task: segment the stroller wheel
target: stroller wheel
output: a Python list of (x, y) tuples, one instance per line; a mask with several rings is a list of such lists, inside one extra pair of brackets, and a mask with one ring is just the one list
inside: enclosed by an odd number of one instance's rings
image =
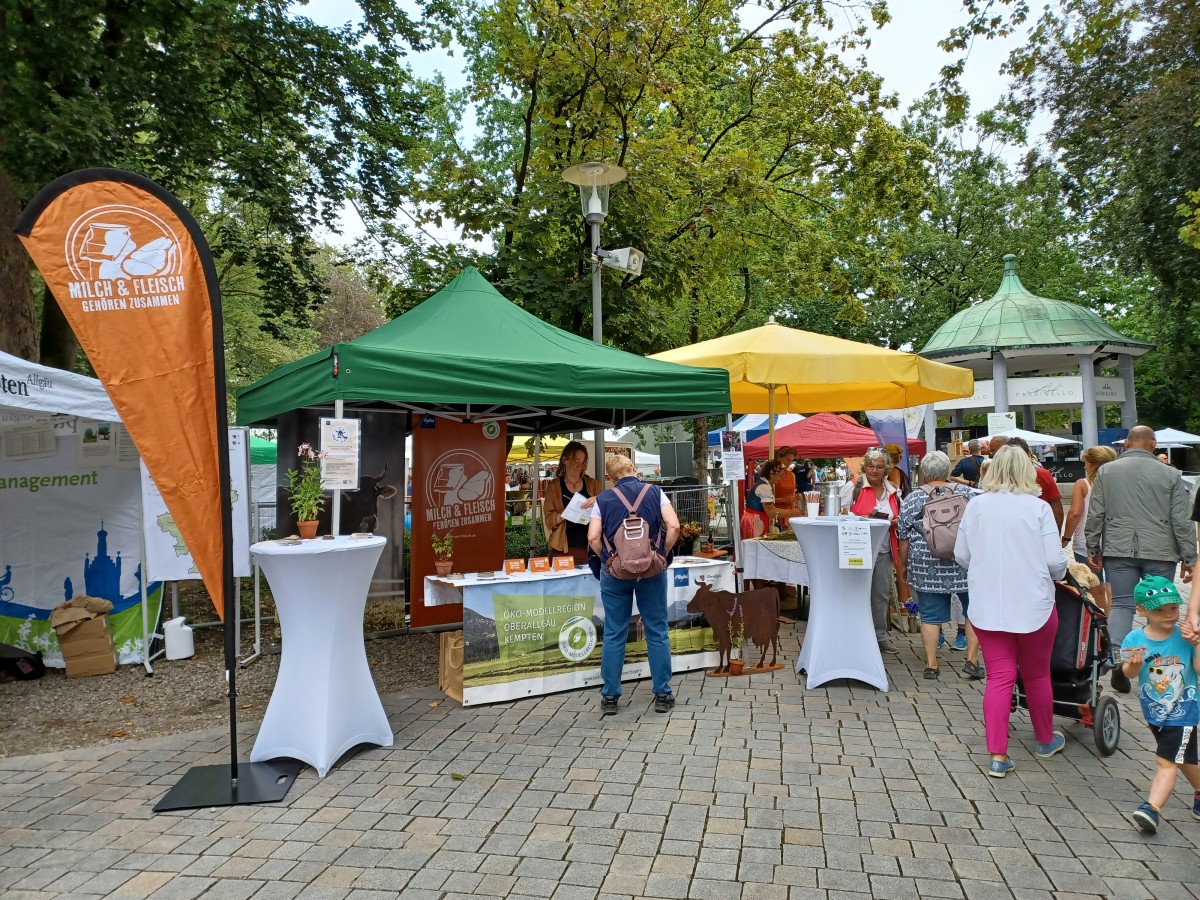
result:
[(1115, 699), (1110, 696), (1101, 696), (1095, 709), (1094, 722), (1092, 727), (1096, 745), (1102, 756), (1111, 756), (1116, 750), (1120, 736), (1120, 716), (1119, 707)]

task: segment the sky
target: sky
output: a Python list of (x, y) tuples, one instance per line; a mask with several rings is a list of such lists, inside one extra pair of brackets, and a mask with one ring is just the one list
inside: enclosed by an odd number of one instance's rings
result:
[[(936, 45), (952, 28), (966, 20), (961, 0), (888, 0), (892, 21), (881, 29), (871, 29), (872, 46), (865, 51), (868, 66), (883, 76), (885, 88), (899, 95), (900, 109), (894, 114), (897, 121), (912, 102), (925, 93), (938, 80), (940, 68), (954, 59)], [(1006, 83), (999, 70), (1009, 53), (1021, 43), (1023, 34), (1003, 40), (976, 41), (971, 49), (962, 82), (971, 100), (973, 112), (977, 113), (994, 105), (1004, 93)], [(461, 56), (437, 49), (410, 56), (409, 61), (418, 78), (441, 73), (451, 89), (465, 86)], [(297, 11), (325, 25), (338, 25), (345, 22), (350, 12), (358, 9), (342, 0), (311, 0)], [(343, 234), (328, 236), (334, 243), (348, 243), (364, 234), (363, 225), (353, 210), (346, 208), (342, 214)], [(445, 229), (441, 237), (456, 238), (454, 229)]]

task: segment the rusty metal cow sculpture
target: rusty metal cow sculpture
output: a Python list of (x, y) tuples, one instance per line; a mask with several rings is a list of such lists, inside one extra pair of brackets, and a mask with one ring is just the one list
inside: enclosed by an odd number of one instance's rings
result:
[(764, 588), (736, 594), (730, 591), (714, 590), (706, 582), (696, 581), (698, 590), (686, 607), (690, 613), (703, 615), (712, 629), (719, 654), (719, 664), (713, 674), (727, 674), (732, 646), (731, 633), (738, 631), (740, 626), (747, 640), (751, 641), (762, 652), (756, 668), (764, 668), (767, 648), (773, 647), (771, 666), (776, 668), (779, 648), (778, 634), (779, 596), (776, 588)]

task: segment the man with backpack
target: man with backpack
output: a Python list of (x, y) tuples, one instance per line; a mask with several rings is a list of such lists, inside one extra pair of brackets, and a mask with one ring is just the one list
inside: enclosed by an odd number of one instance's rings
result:
[(921, 621), (921, 636), (926, 659), (924, 677), (931, 680), (939, 678), (937, 651), (942, 625), (951, 618), (951, 594), (957, 594), (967, 623), (966, 662), (961, 672), (966, 678), (981, 679), (986, 674), (978, 662), (979, 643), (969, 620), (967, 582), (967, 572), (954, 560), (954, 546), (965, 508), (974, 491), (964, 485), (953, 485), (948, 482), (950, 467), (948, 455), (940, 451), (933, 451), (923, 456), (920, 465), (923, 484), (902, 502), (898, 523), (899, 556), (909, 584), (916, 592)]
[(617, 714), (633, 603), (635, 598), (645, 635), (656, 712), (669, 713), (675, 702), (671, 688), (672, 665), (668, 632), (667, 581), (668, 548), (673, 547), (679, 534), (679, 519), (667, 496), (657, 486), (639, 481), (633, 459), (615, 454), (608, 457), (605, 471), (615, 487), (599, 494), (591, 514), (588, 537), (590, 550), (600, 559), (599, 575), (604, 621), (601, 667), (601, 712), (604, 716)]
[(967, 447), (969, 455), (961, 458), (949, 476), (949, 481), (958, 483), (970, 487), (976, 487), (980, 479), (984, 458), (981, 454), (981, 441), (973, 439), (968, 441)]

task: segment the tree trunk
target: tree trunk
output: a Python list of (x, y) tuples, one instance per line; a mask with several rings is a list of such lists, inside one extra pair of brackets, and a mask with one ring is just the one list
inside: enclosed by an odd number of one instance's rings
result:
[(38, 361), (37, 316), (30, 280), (30, 261), (13, 228), (21, 209), (21, 203), (14, 194), (11, 182), (5, 172), (0, 169), (0, 350), (32, 361)]
[(78, 350), (78, 342), (70, 325), (57, 302), (48, 288), (43, 288), (42, 309), (42, 323), (40, 343), (41, 364), (69, 371), (74, 371)]
[(707, 435), (708, 431), (708, 417), (699, 417), (693, 420), (693, 433), (692, 438), (694, 475), (704, 485), (707, 473), (708, 441)]

